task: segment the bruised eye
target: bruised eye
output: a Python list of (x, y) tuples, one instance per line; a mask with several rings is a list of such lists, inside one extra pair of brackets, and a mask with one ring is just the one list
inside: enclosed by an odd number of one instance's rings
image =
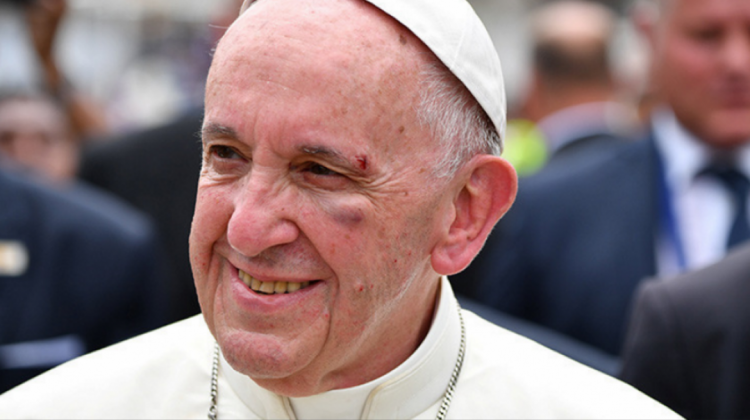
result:
[(350, 179), (346, 176), (323, 165), (313, 162), (307, 162), (300, 165), (292, 165), (294, 171), (306, 185), (324, 190), (335, 191), (347, 188), (351, 183)]
[(311, 163), (313, 164), (309, 164), (305, 170), (310, 173), (314, 175), (325, 176), (337, 176), (341, 174), (333, 171), (326, 167), (315, 163)]

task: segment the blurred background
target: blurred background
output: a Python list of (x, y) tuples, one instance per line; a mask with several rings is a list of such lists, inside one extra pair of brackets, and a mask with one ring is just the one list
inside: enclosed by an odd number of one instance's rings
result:
[[(238, 0), (69, 0), (66, 13), (60, 25), (54, 47), (54, 54), (61, 71), (76, 90), (90, 98), (103, 111), (109, 132), (130, 131), (160, 124), (169, 120), (202, 101), (203, 84), (210, 59), (210, 50), (238, 9)], [(530, 59), (530, 45), (527, 13), (537, 5), (550, 2), (539, 0), (470, 0), (488, 28), (502, 59), (511, 114), (528, 83)], [(22, 6), (32, 0), (1, 0), (0, 5), (0, 88), (36, 86), (43, 82), (43, 77), (28, 36)], [(644, 68), (643, 57), (638, 39), (633, 32), (627, 18), (629, 2), (624, 0), (601, 1), (621, 17), (611, 58), (622, 82), (630, 93), (637, 92)]]
[[(209, 51), (239, 8), (237, 0), (136, 0), (124, 1), (102, 0), (70, 0), (56, 35), (54, 53), (58, 66), (73, 87), (96, 103), (103, 110), (109, 131), (133, 130), (162, 123), (201, 102), (204, 79), (210, 60)], [(25, 88), (43, 84), (43, 76), (29, 36), (24, 11), (25, 5), (35, 0), (1, 0), (0, 5), (0, 88)]]

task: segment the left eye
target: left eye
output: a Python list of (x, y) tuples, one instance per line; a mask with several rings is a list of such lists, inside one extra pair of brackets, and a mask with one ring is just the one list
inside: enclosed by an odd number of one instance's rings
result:
[(326, 176), (334, 176), (341, 175), (334, 171), (333, 171), (326, 167), (315, 163), (311, 163), (306, 169), (306, 171), (311, 173), (315, 175)]

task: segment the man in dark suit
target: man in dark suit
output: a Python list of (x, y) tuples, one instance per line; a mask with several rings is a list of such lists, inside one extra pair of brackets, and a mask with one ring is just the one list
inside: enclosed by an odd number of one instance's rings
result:
[(451, 278), (452, 282), (463, 293), (504, 312), (542, 325), (594, 346), (614, 355), (618, 354), (630, 296), (638, 281), (655, 272), (653, 233), (656, 215), (656, 199), (653, 187), (654, 168), (652, 143), (640, 142), (628, 145), (623, 151), (572, 167), (548, 167), (539, 174), (521, 181), (516, 203), (496, 227), (478, 258), (463, 272)]
[(621, 349), (632, 295), (642, 278), (655, 275), (670, 276), (688, 269), (704, 266), (723, 257), (728, 247), (748, 237), (747, 203), (750, 168), (750, 32), (750, 3), (736, 0), (711, 1), (669, 0), (658, 3), (641, 25), (650, 40), (657, 96), (664, 101), (652, 115), (652, 133), (646, 141), (623, 145), (592, 160), (579, 160), (573, 165), (550, 167), (520, 184), (517, 202), (490, 237), (483, 251), (467, 270), (452, 279), (457, 290), (495, 308), (564, 333), (616, 355)]
[(188, 239), (195, 201), (197, 184), (201, 165), (201, 145), (199, 136), (202, 119), (202, 110), (196, 110), (187, 113), (174, 121), (159, 127), (124, 135), (106, 142), (101, 142), (86, 150), (83, 156), (80, 172), (81, 178), (120, 197), (152, 217), (156, 224), (161, 242), (165, 250), (169, 272), (166, 279), (169, 295), (169, 321), (175, 321), (199, 312), (188, 256)]
[[(530, 81), (520, 105), (520, 116), (535, 123), (544, 140), (548, 158), (547, 165), (567, 165), (570, 158), (591, 154), (595, 156), (629, 139), (640, 127), (632, 109), (619, 102), (620, 87), (611, 64), (610, 53), (617, 22), (615, 14), (608, 7), (594, 2), (579, 0), (563, 0), (544, 4), (534, 9), (529, 17), (532, 43)], [(510, 149), (514, 145), (512, 136), (509, 142)], [(521, 166), (519, 174), (527, 174)]]
[(163, 325), (165, 300), (158, 260), (154, 231), (145, 218), (112, 197), (81, 185), (52, 190), (17, 175), (0, 170), (0, 309), (0, 393), (62, 362)]
[(750, 300), (750, 244), (730, 254), (725, 260), (707, 268), (672, 279), (648, 281), (641, 286), (637, 295), (624, 353), (624, 362), (621, 378), (688, 418), (716, 418), (729, 419), (750, 418)]

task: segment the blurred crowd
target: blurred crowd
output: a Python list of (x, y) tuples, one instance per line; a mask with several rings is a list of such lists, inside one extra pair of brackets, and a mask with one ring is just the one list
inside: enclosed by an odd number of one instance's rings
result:
[[(509, 121), (504, 154), (521, 176), (516, 203), (495, 229), (481, 253), (468, 269), (450, 278), (465, 307), (594, 368), (618, 376), (689, 418), (740, 418), (750, 416), (750, 329), (746, 298), (750, 297), (749, 217), (750, 177), (750, 5), (744, 0), (651, 0), (617, 1), (553, 0), (498, 4), (479, 0), (472, 2), (493, 36), (509, 17), (497, 15), (512, 10), (524, 43), (515, 56), (528, 58), (521, 81), (509, 76)], [(0, 81), (0, 392), (64, 361), (199, 312), (188, 257), (188, 238), (201, 160), (202, 89), (214, 45), (237, 13), (240, 1), (216, 2), (216, 10), (203, 20), (179, 26), (166, 15), (149, 14), (136, 25), (142, 40), (137, 55), (106, 95), (82, 88), (58, 61), (60, 29), (77, 9), (64, 0), (5, 0), (0, 11), (24, 30), (37, 77), (30, 85)], [(496, 38), (499, 50), (509, 46)]]
[[(0, 90), (0, 280), (0, 392), (65, 361), (199, 312), (188, 259), (188, 238), (201, 159), (200, 128), (202, 116), (202, 91), (213, 47), (239, 10), (240, 1), (215, 2), (215, 11), (199, 22), (171, 21), (160, 8), (131, 23), (139, 28), (140, 46), (106, 99), (76, 84), (75, 72), (66, 73), (61, 46), (66, 22), (77, 21), (87, 5), (63, 0), (19, 0), (0, 3), (2, 22), (12, 22), (20, 30), (2, 40), (7, 51), (26, 47), (33, 68), (25, 83), (13, 75), (11, 62), (25, 55), (5, 52)], [(94, 29), (79, 22), (76, 30)]]

